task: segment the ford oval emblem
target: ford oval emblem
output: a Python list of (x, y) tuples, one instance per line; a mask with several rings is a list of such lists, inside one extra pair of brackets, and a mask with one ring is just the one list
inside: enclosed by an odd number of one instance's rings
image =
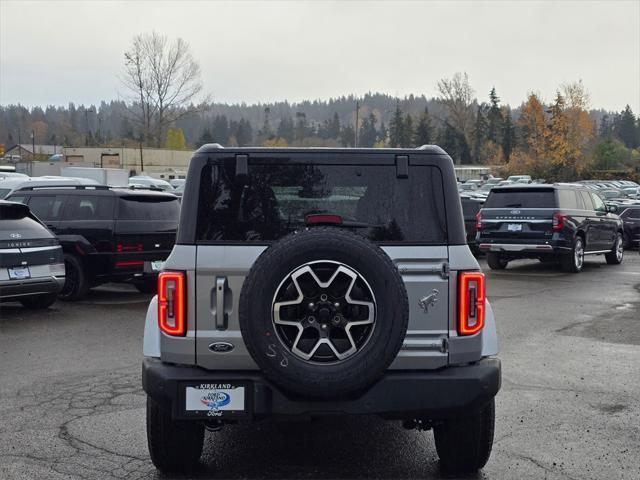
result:
[(211, 344), (210, 344), (208, 348), (213, 352), (216, 353), (226, 353), (231, 351), (234, 349), (234, 345), (230, 343), (226, 342), (216, 342)]
[(515, 215), (517, 215), (521, 213), (521, 211), (519, 210), (512, 210), (511, 209), (510, 214)]

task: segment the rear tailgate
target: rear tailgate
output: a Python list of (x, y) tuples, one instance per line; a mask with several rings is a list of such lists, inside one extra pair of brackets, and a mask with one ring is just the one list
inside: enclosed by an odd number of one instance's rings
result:
[(513, 243), (541, 242), (551, 239), (553, 232), (553, 215), (556, 210), (556, 200), (554, 188), (544, 187), (535, 188), (529, 187), (522, 188), (497, 188), (493, 189), (481, 211), (481, 226), (480, 237), (481, 241), (506, 241)]
[(163, 262), (168, 256), (175, 242), (179, 210), (178, 199), (172, 196), (138, 195), (130, 195), (119, 198), (118, 213), (114, 231), (115, 268), (119, 270), (131, 270), (152, 272), (160, 270)]

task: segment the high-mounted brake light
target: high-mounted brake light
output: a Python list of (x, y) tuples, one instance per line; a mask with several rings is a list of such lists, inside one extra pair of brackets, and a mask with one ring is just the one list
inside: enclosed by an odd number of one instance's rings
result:
[(564, 227), (566, 216), (563, 214), (558, 212), (553, 214), (553, 222), (552, 227), (554, 231), (561, 231)]
[(305, 220), (305, 224), (308, 225), (334, 224), (338, 224), (338, 225), (343, 223), (343, 219), (340, 215), (324, 214), (311, 214), (306, 216)]
[(186, 332), (186, 281), (184, 272), (161, 272), (158, 277), (158, 320), (161, 331), (168, 335), (175, 336), (184, 336)]
[(460, 272), (458, 275), (458, 334), (462, 336), (476, 334), (483, 328), (485, 319), (485, 306), (486, 302), (485, 291), (485, 277), (483, 273), (474, 271), (472, 272)]
[(480, 211), (478, 211), (478, 213), (476, 215), (476, 229), (479, 230), (481, 229), (481, 218), (482, 216)]

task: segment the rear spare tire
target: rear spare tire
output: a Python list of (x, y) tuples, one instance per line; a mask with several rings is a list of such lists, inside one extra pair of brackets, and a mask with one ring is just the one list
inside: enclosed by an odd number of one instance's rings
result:
[(240, 327), (248, 351), (267, 377), (277, 385), (292, 393), (321, 398), (341, 397), (363, 390), (379, 378), (395, 358), (404, 340), (408, 321), (408, 300), (403, 280), (391, 260), (381, 249), (359, 235), (335, 228), (316, 227), (283, 238), (262, 253), (248, 273), (241, 292), (239, 310)]

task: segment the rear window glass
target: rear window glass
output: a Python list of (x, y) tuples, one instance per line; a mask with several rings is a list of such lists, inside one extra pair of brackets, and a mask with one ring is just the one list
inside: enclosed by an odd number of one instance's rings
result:
[(550, 189), (540, 190), (526, 189), (518, 190), (520, 189), (499, 190), (493, 189), (489, 195), (484, 205), (484, 208), (555, 208), (555, 199), (554, 190)]
[(578, 199), (577, 192), (573, 190), (567, 189), (558, 189), (559, 204), (560, 208), (569, 209), (583, 209), (581, 200), (579, 204)]
[(235, 165), (209, 165), (203, 169), (197, 221), (197, 238), (201, 241), (274, 241), (291, 232), (305, 227), (305, 216), (313, 214), (330, 214), (342, 216), (344, 226), (376, 242), (401, 242), (427, 244), (445, 244), (447, 239), (443, 189), (441, 174), (437, 168), (428, 166), (412, 166), (408, 178), (398, 180), (395, 165), (311, 165), (293, 164), (283, 165), (272, 164), (268, 165), (250, 165), (249, 176), (235, 177)]
[(173, 221), (177, 221), (179, 217), (179, 203), (177, 197), (171, 197), (144, 195), (139, 196), (130, 196), (120, 197), (119, 202), (118, 219), (123, 220)]
[(113, 211), (114, 199), (110, 196), (97, 196), (69, 195), (67, 199), (62, 219), (71, 221), (78, 220), (86, 221), (87, 220), (113, 220)]
[(38, 195), (31, 197), (28, 204), (33, 214), (34, 214), (40, 219), (46, 221), (56, 221), (61, 219), (62, 207), (64, 204), (64, 197), (52, 195), (42, 196)]

